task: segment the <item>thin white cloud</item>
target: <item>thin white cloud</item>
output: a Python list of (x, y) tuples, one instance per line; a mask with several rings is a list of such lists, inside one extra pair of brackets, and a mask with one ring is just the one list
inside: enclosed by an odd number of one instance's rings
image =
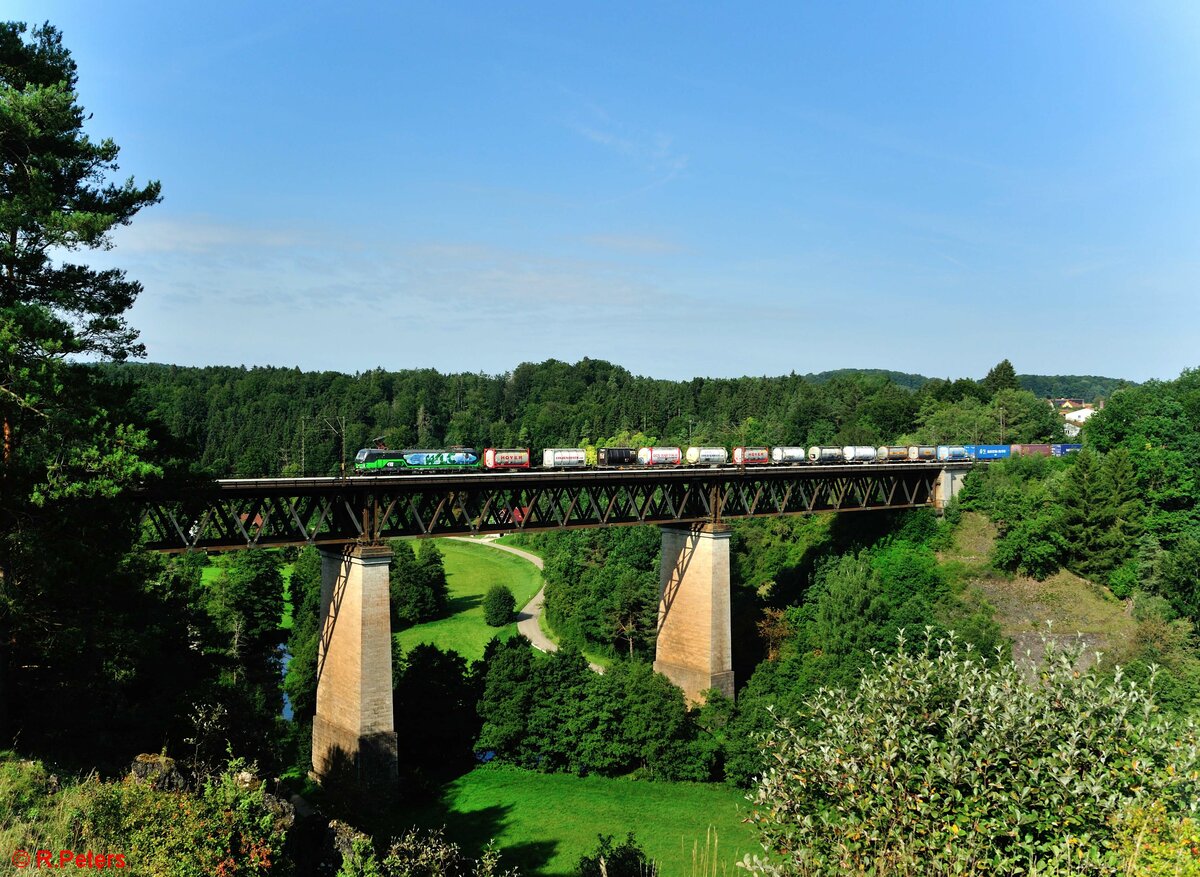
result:
[(157, 253), (209, 253), (247, 247), (275, 249), (311, 245), (318, 240), (318, 235), (293, 229), (257, 227), (216, 222), (202, 218), (161, 218), (148, 215), (129, 226), (118, 229), (113, 235), (114, 245), (126, 254)]
[(575, 116), (567, 124), (568, 128), (582, 138), (632, 162), (644, 171), (659, 177), (653, 185), (659, 185), (682, 173), (688, 167), (688, 155), (674, 148), (674, 138), (664, 131), (643, 129), (617, 121), (604, 109), (595, 103), (575, 95), (578, 106)]
[(583, 237), (585, 243), (600, 248), (618, 251), (645, 254), (676, 254), (685, 251), (682, 246), (674, 242), (659, 237), (648, 235), (596, 234)]

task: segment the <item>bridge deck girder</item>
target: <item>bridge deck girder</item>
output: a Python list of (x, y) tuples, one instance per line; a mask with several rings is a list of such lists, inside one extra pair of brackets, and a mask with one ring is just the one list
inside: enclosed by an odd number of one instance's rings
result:
[(944, 469), (969, 469), (969, 464), (934, 465), (902, 464), (689, 469), (607, 470), (383, 476), (342, 479), (243, 479), (219, 481), (187, 488), (148, 490), (143, 494), (146, 547), (157, 551), (224, 550), (304, 544), (373, 543), (400, 536), (436, 536), (504, 532), (529, 532), (587, 527), (710, 522), (760, 516), (912, 508), (933, 504), (937, 480)]

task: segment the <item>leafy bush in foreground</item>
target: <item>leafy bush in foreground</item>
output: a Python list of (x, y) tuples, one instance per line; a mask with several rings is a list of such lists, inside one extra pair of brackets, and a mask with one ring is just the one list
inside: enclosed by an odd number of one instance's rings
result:
[(1139, 805), (1124, 813), (1115, 826), (1122, 860), (1126, 862), (1125, 873), (1146, 877), (1200, 877), (1200, 821), (1191, 817), (1169, 817), (1162, 802), (1153, 802), (1147, 805)]
[(334, 837), (334, 845), (343, 860), (336, 877), (517, 877), (517, 871), (501, 869), (499, 852), (489, 845), (477, 861), (466, 856), (458, 845), (445, 839), (441, 828), (425, 832), (412, 828), (402, 836), (393, 839), (386, 855), (380, 861), (370, 837), (343, 823), (335, 821), (329, 825)]
[(1117, 829), (1128, 807), (1157, 801), (1171, 818), (1194, 812), (1200, 797), (1200, 731), (1194, 721), (1171, 721), (1159, 712), (1150, 693), (1116, 673), (1108, 682), (1095, 672), (1075, 670), (1080, 649), (1056, 650), (1050, 642), (1036, 681), (1013, 663), (986, 663), (951, 639), (934, 642), (928, 635), (923, 651), (909, 650), (901, 639), (899, 652), (883, 659), (877, 655), (856, 692), (822, 690), (795, 722), (783, 718), (763, 740), (770, 766), (753, 793), (756, 822), (776, 862), (746, 861), (751, 871), (767, 874), (900, 873), (1033, 873), (1116, 874), (1122, 866), (1122, 842)]
[(20, 760), (0, 752), (0, 842), (6, 850), (54, 850), (54, 866), (60, 865), (60, 850), (91, 851), (111, 869), (128, 868), (128, 873), (188, 877), (291, 874), (291, 864), (283, 855), (285, 835), (292, 818), (288, 807), (266, 793), (264, 786), (239, 760), (231, 761), (222, 773), (205, 777), (193, 791), (177, 789), (183, 779), (174, 771), (172, 759), (161, 758), (168, 767), (165, 784), (130, 776), (120, 781), (104, 781), (92, 775), (81, 781), (53, 776), (40, 762)]
[(274, 812), (263, 784), (248, 771), (242, 761), (234, 759), (222, 774), (206, 777), (195, 792), (171, 792), (157, 790), (130, 777), (119, 783), (98, 783), (92, 791), (89, 813), (84, 822), (84, 841), (121, 852), (140, 873), (186, 877), (214, 874), (224, 876), (290, 873), (290, 864), (282, 857), (286, 823), (279, 812)]

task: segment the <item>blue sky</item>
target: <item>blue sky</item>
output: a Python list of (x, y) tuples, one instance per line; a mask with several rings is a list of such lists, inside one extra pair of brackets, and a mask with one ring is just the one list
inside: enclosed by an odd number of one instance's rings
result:
[(80, 67), (80, 100), (93, 115), (88, 130), (122, 145), (122, 173), (163, 181), (164, 202), (140, 215), (94, 263), (122, 266), (146, 288), (132, 315), (154, 362), (261, 365), (354, 371), (377, 367), (501, 373), (526, 360), (603, 358), (656, 377), (727, 376), (867, 367), (976, 378), (1005, 356), (1022, 372), (1169, 378), (1200, 363), (1200, 9), (1195, 2), (439, 4), (173, 3), (9, 1), (8, 18), (57, 24)]

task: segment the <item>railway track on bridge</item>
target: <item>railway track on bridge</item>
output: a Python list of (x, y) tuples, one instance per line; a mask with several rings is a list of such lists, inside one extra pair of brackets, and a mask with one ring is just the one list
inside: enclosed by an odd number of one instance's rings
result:
[(971, 462), (672, 468), (448, 473), (350, 477), (227, 479), (181, 487), (147, 489), (140, 494), (147, 547), (157, 551), (228, 550), (282, 545), (372, 543), (400, 536), (441, 536), (645, 524), (697, 524), (760, 516), (912, 508), (934, 504), (943, 473), (969, 470)]

